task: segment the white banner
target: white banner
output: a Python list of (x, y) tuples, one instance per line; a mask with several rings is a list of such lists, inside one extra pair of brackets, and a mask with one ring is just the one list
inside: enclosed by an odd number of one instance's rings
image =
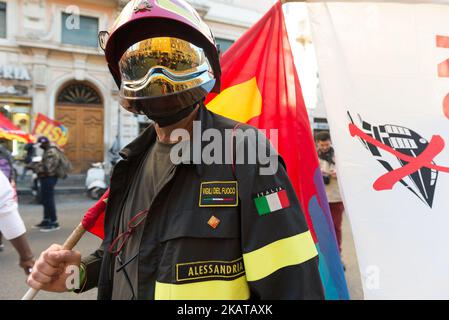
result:
[(337, 157), (339, 179), (346, 207), (353, 231), (366, 299), (449, 299), (449, 44), (449, 4), (434, 3), (368, 2), (308, 2), (318, 60), (322, 88)]

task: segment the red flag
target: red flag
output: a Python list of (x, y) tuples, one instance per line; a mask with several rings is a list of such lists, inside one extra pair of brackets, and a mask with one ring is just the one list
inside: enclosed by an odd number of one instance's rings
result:
[(33, 130), (33, 134), (37, 136), (46, 136), (51, 142), (55, 144), (59, 147), (63, 149), (67, 145), (68, 141), (68, 129), (59, 122), (49, 118), (40, 113), (36, 116), (35, 125)]
[(281, 3), (279, 1), (262, 19), (242, 36), (222, 57), (222, 93), (208, 96), (208, 108), (212, 111), (237, 121), (250, 124), (260, 129), (278, 129), (278, 151), (285, 161), (290, 179), (296, 191), (315, 241), (320, 257), (320, 271), (327, 298), (334, 299), (348, 299), (348, 292), (336, 241), (333, 225), (325, 193), (314, 142), (298, 76), (296, 70), (287, 32)]
[(82, 221), (83, 228), (87, 231), (97, 236), (102, 239), (104, 239), (104, 224), (105, 212), (108, 199), (109, 195), (109, 188), (98, 202), (87, 211)]

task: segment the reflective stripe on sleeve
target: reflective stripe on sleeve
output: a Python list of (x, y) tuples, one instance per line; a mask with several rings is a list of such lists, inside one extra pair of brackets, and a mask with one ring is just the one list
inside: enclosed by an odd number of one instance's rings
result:
[(186, 284), (171, 284), (156, 282), (155, 295), (155, 300), (248, 300), (250, 297), (250, 291), (245, 275), (239, 278), (231, 281), (203, 281)]
[(243, 255), (247, 279), (249, 281), (257, 281), (262, 279), (285, 267), (297, 265), (301, 264), (317, 256), (318, 253), (310, 231), (277, 241), (259, 249)]

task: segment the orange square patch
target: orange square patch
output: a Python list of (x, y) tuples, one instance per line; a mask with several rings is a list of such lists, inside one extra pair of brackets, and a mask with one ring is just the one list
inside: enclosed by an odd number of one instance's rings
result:
[(208, 225), (214, 229), (216, 229), (220, 223), (221, 222), (217, 217), (213, 216), (209, 219), (208, 224)]

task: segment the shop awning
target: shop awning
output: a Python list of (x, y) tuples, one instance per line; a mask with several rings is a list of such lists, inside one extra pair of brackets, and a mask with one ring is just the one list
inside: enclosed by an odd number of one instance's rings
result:
[(26, 143), (31, 142), (35, 142), (35, 137), (30, 134), (25, 132), (21, 130), (17, 127), (7, 118), (2, 114), (0, 112), (0, 139), (12, 140), (16, 140), (20, 142)]

